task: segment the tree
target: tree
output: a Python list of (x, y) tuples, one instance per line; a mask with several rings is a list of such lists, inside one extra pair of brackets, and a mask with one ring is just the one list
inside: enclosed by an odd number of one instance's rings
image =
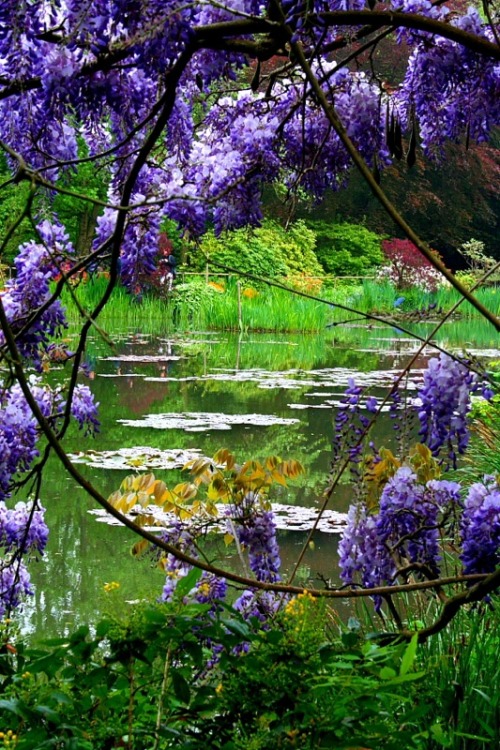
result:
[(381, 250), (381, 237), (363, 226), (346, 223), (340, 223), (330, 224), (323, 221), (312, 221), (308, 223), (318, 234), (318, 244), (317, 255), (326, 272), (341, 275), (357, 275), (362, 276), (371, 272), (385, 260)]
[[(346, 185), (353, 164), (397, 226), (427, 259), (500, 331), (500, 321), (457, 281), (408, 224), (380, 187), (380, 171), (393, 159), (414, 163), (418, 148), (438, 158), (447, 141), (484, 141), (500, 119), (500, 52), (498, 23), (488, 2), (484, 6), (484, 19), (474, 10), (450, 15), (443, 4), (397, 2), (387, 9), (354, 1), (347, 10), (342, 2), (286, 0), (191, 3), (151, 0), (57, 0), (52, 3), (7, 1), (1, 7), (0, 145), (12, 170), (12, 182), (29, 186), (25, 204), (14, 219), (13, 232), (27, 218), (36, 228), (36, 239), (22, 244), (16, 262), (17, 277), (7, 285), (0, 305), (1, 343), (5, 373), (2, 390), (2, 438), (5, 451), (0, 501), (26, 485), (25, 471), (38, 484), (49, 451), (37, 458), (37, 441), (40, 431), (73, 477), (113, 515), (124, 518), (72, 465), (61, 446), (72, 414), (88, 432), (96, 427), (95, 407), (90, 392), (76, 384), (87, 337), (119, 277), (132, 292), (140, 290), (142, 277), (153, 270), (163, 221), (173, 220), (192, 237), (201, 236), (209, 224), (217, 232), (260, 222), (262, 186), (277, 180), (286, 186), (291, 202), (304, 190), (319, 202), (328, 190)], [(67, 394), (28, 380), (28, 366), (41, 371), (65, 322), (59, 299), (62, 288), (74, 276), (104, 259), (110, 262), (109, 284), (95, 310), (82, 310), (81, 336), (75, 352), (56, 350), (72, 364)], [(55, 195), (86, 201), (99, 216), (91, 251), (77, 258), (71, 241), (57, 214)], [(2, 594), (5, 609), (16, 605), (21, 587), (29, 587), (21, 559), (28, 547), (40, 550), (42, 544), (27, 542), (38, 509), (28, 510), (20, 532), (7, 548)], [(375, 51), (388, 34), (410, 49), (404, 78), (388, 83), (377, 75)], [(90, 164), (96, 173), (112, 172), (107, 198), (71, 190), (63, 178), (71, 169)], [(498, 585), (498, 574), (483, 578), (467, 599), (480, 598)], [(172, 542), (156, 542), (177, 559), (204, 567)], [(254, 60), (254, 73), (248, 86), (238, 72)], [(274, 57), (281, 64), (264, 74), (261, 64)], [(365, 70), (352, 64), (368, 52), (370, 64)], [(37, 196), (43, 196), (44, 215), (36, 215)], [(155, 537), (142, 530), (142, 536), (154, 543)], [(11, 231), (4, 236), (2, 250), (10, 240)], [(260, 580), (261, 588), (277, 586)], [(46, 215), (51, 199), (54, 213)]]

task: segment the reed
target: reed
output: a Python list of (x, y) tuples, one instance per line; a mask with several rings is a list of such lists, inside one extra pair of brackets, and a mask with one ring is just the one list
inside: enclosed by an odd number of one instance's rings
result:
[[(337, 284), (320, 292), (320, 296), (327, 300), (327, 304), (295, 295), (283, 289), (263, 286), (257, 289), (242, 284), (241, 300), (242, 328), (250, 331), (319, 332), (329, 325), (355, 318), (355, 314), (348, 313), (337, 305), (345, 305), (363, 312), (404, 319), (413, 315), (431, 316), (450, 309), (460, 298), (454, 289), (441, 289), (433, 293), (414, 288), (400, 292), (389, 284), (367, 280), (360, 284)], [(208, 284), (203, 280), (178, 285), (171, 296), (163, 299), (148, 293), (138, 299), (130, 296), (122, 287), (114, 289), (109, 302), (99, 317), (99, 324), (105, 328), (115, 325), (118, 319), (121, 326), (157, 330), (239, 330), (237, 286), (233, 281)], [(102, 297), (107, 283), (105, 278), (97, 278), (75, 288), (73, 292), (82, 306), (89, 314)], [(477, 292), (478, 297), (495, 315), (500, 315), (500, 288), (488, 287)], [(81, 317), (70, 293), (65, 289), (62, 299), (67, 308), (70, 323), (81, 323)], [(476, 310), (466, 302), (460, 306), (460, 318), (465, 321), (477, 318)]]
[(434, 717), (428, 717), (430, 726), (439, 727), (435, 735), (436, 740), (440, 737), (442, 741), (428, 746), (448, 747), (452, 750), (488, 750), (500, 747), (500, 664), (498, 659), (500, 618), (497, 601), (468, 610), (464, 608), (440, 634), (430, 639), (420, 650), (422, 665), (426, 672), (426, 692), (434, 707)]

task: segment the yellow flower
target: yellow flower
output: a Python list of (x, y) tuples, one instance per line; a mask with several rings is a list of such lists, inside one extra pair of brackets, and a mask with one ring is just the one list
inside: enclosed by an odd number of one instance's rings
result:
[(249, 287), (250, 288), (245, 288), (242, 292), (242, 296), (243, 296), (249, 299), (256, 298), (254, 297), (259, 296), (259, 292), (253, 288)]
[(203, 596), (208, 596), (210, 593), (210, 584), (207, 582), (203, 582), (198, 588), (198, 593), (202, 595)]
[(105, 592), (108, 593), (119, 588), (120, 587), (120, 583), (115, 581), (110, 581), (112, 582), (108, 582), (104, 583), (104, 587), (103, 587)]
[(220, 683), (216, 686), (215, 691), (217, 695), (219, 695), (221, 694), (223, 690), (223, 686), (222, 683)]

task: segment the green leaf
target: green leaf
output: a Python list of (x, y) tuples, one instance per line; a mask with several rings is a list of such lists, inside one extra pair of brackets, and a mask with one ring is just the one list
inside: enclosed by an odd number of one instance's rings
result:
[(42, 705), (34, 707), (33, 712), (40, 715), (44, 719), (52, 723), (57, 725), (61, 723), (61, 718), (58, 713), (48, 706)]
[(10, 700), (0, 699), (0, 711), (9, 711), (9, 712), (19, 716), (23, 716), (23, 712), (21, 708), (20, 702), (17, 700)]
[(443, 729), (440, 724), (436, 724), (431, 727), (431, 733), (434, 740), (436, 742), (442, 747), (448, 748), (452, 746), (453, 740), (449, 736)]
[(412, 638), (405, 650), (401, 663), (399, 675), (401, 676), (406, 675), (413, 666), (417, 650), (418, 644), (418, 635), (419, 634), (415, 633)]
[(251, 631), (248, 625), (242, 621), (232, 620), (224, 621), (224, 624), (230, 632), (236, 635), (240, 636), (245, 639), (249, 639), (251, 636)]
[(188, 594), (198, 581), (202, 575), (202, 571), (197, 568), (193, 568), (185, 577), (180, 579), (176, 587), (176, 596), (182, 598)]
[(380, 671), (379, 676), (381, 680), (393, 680), (396, 676), (397, 674), (395, 670), (389, 667), (385, 666)]
[(359, 635), (355, 632), (346, 632), (341, 634), (341, 638), (342, 642), (347, 648), (351, 648), (355, 646), (359, 641)]
[(185, 704), (188, 704), (190, 699), (190, 689), (188, 684), (186, 680), (179, 671), (172, 671), (172, 682), (174, 693), (178, 700)]

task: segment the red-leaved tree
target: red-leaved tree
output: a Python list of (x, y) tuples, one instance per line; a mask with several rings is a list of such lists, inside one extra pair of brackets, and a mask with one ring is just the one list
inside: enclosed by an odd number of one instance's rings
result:
[(380, 270), (377, 277), (380, 280), (386, 280), (392, 283), (397, 289), (405, 289), (416, 285), (427, 291), (435, 291), (444, 281), (442, 275), (436, 270), (428, 259), (423, 256), (412, 242), (407, 239), (392, 238), (387, 240), (383, 240), (381, 244), (382, 250), (389, 263)]

